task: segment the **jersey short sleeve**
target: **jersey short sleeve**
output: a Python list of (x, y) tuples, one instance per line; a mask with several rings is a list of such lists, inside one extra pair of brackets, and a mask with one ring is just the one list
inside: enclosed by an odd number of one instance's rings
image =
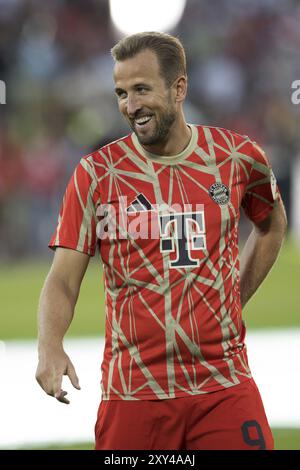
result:
[(252, 153), (253, 161), (246, 189), (242, 202), (242, 206), (248, 218), (255, 223), (261, 222), (272, 210), (276, 202), (280, 197), (278, 186), (268, 158), (266, 154), (259, 145), (254, 142), (252, 144)]
[(93, 256), (95, 253), (97, 241), (96, 232), (96, 209), (99, 199), (98, 185), (92, 161), (89, 157), (84, 157), (77, 166), (67, 187), (62, 203), (59, 215), (56, 229), (49, 243), (49, 248), (63, 247), (73, 249), (86, 254)]

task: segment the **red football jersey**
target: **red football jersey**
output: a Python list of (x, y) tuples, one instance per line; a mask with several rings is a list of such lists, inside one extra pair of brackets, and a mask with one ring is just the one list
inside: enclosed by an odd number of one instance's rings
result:
[(205, 126), (191, 126), (192, 134), (188, 147), (180, 154), (170, 157), (153, 155), (145, 151), (133, 133), (81, 159), (66, 190), (56, 230), (50, 242), (51, 247), (62, 246), (93, 255), (98, 244), (103, 263), (106, 299), (106, 327), (104, 356), (102, 366), (102, 387), (103, 399), (162, 399), (201, 394), (233, 386), (251, 378), (244, 341), (245, 331), (241, 311), (239, 277), (238, 228), (241, 206), (252, 221), (259, 222), (270, 213), (279, 194), (275, 179), (265, 153), (250, 139), (225, 129)]

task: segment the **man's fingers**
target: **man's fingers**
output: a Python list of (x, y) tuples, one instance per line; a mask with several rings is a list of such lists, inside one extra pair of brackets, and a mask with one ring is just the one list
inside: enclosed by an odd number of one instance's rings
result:
[(53, 389), (53, 394), (57, 399), (57, 394), (59, 395), (61, 393), (62, 389), (61, 390), (62, 382), (62, 374), (58, 374), (53, 381), (53, 386), (52, 391)]
[(55, 396), (55, 397), (58, 401), (62, 403), (68, 404), (71, 402), (66, 398), (65, 397), (67, 394), (67, 392), (62, 390), (61, 391), (56, 393)]
[(66, 374), (69, 378), (72, 384), (76, 389), (80, 390), (81, 388), (79, 384), (79, 380), (76, 373), (75, 369), (73, 365), (70, 360), (67, 370)]
[(60, 402), (65, 404), (69, 404), (71, 402), (66, 398), (67, 392), (62, 389), (62, 383), (63, 375), (67, 375), (69, 378), (74, 388), (80, 390), (79, 381), (74, 367), (68, 356), (64, 353), (63, 359), (59, 358), (59, 360), (56, 359), (53, 363), (54, 364), (46, 365), (41, 359), (36, 372), (36, 379), (44, 391), (49, 395), (56, 398)]

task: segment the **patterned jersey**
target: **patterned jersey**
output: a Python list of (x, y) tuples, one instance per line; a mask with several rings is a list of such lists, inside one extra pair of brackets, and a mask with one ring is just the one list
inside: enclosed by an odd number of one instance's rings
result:
[(266, 155), (259, 146), (248, 138), (222, 128), (191, 125), (192, 136), (188, 147), (177, 156), (155, 156), (145, 151), (133, 133), (81, 159), (67, 188), (63, 201), (56, 230), (50, 242), (51, 247), (64, 246), (93, 256), (98, 245), (104, 269), (106, 316), (105, 348), (102, 366), (102, 399), (107, 400), (162, 399), (201, 394), (233, 386), (251, 378), (244, 339), (245, 329), (241, 313), (239, 277), (238, 230), (241, 206), (252, 222), (259, 223), (270, 213), (279, 194), (275, 179)]

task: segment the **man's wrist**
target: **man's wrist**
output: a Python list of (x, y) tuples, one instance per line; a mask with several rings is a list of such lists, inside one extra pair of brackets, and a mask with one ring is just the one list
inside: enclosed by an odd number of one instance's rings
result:
[(38, 341), (38, 352), (40, 353), (42, 352), (43, 353), (48, 350), (52, 350), (50, 351), (57, 350), (63, 350), (63, 339), (58, 339), (50, 338), (52, 339), (46, 338), (39, 338)]

